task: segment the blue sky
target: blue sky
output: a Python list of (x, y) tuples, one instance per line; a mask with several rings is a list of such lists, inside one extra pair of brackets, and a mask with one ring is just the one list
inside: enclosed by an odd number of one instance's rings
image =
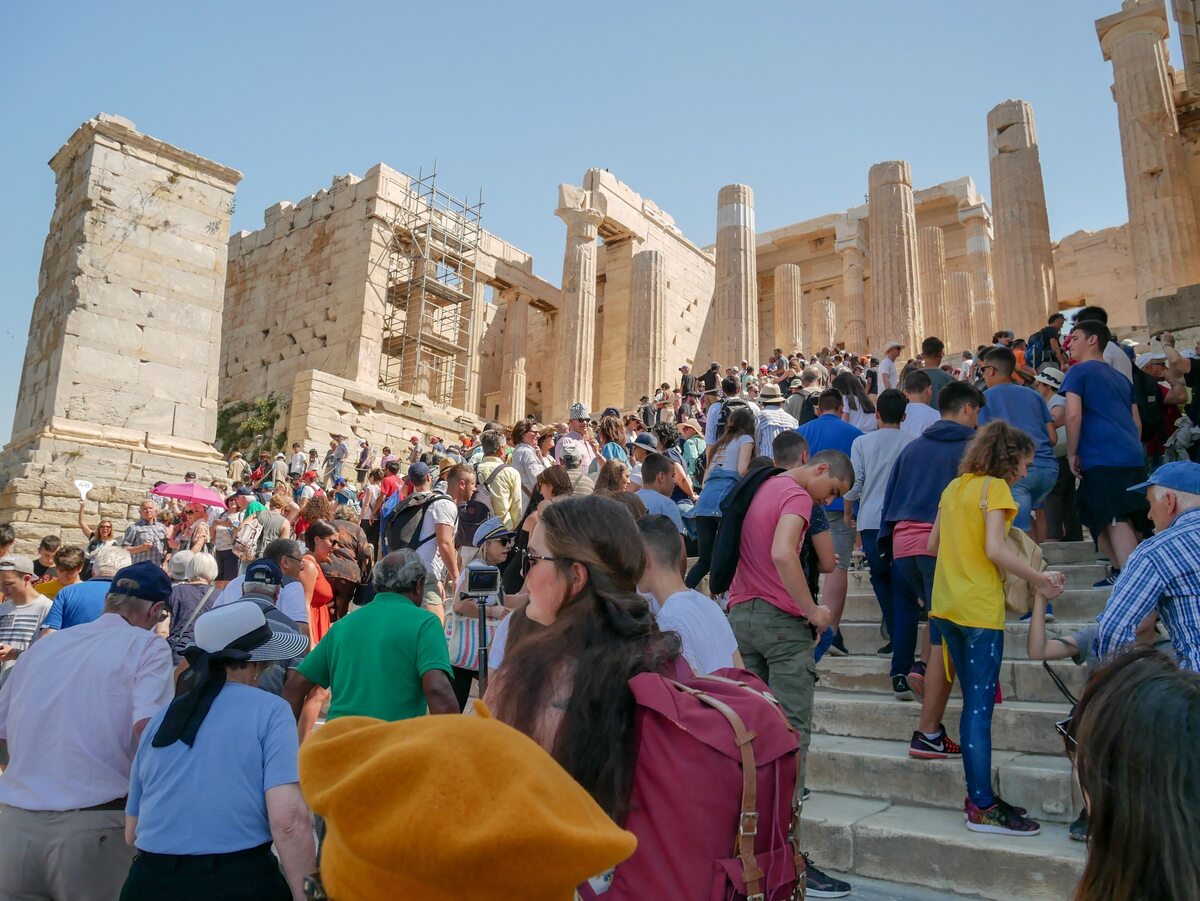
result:
[(1119, 8), (1118, 0), (885, 2), (874, 0), (735, 4), (708, 2), (610, 3), (298, 3), (13, 3), (0, 5), (0, 106), (6, 126), (0, 156), (6, 182), (0, 217), (0, 437), (8, 438), (55, 187), (47, 161), (80, 123), (101, 110), (127, 116), (141, 131), (242, 170), (233, 229), (261, 227), (264, 207), (313, 193), (342, 172), (361, 174), (378, 160), (411, 173), (436, 162), (442, 189), (470, 197), (484, 189), (483, 226), (534, 255), (537, 274), (559, 283), (564, 231), (553, 213), (558, 182), (578, 183), (587, 167), (605, 167), (670, 213), (688, 236), (702, 245), (713, 240), (717, 189), (741, 181), (755, 188), (758, 228), (765, 230), (862, 203), (870, 164), (887, 159), (908, 159), (917, 188), (969, 174), (989, 197), (985, 119), (989, 108), (1007, 97), (1026, 99), (1035, 109), (1052, 235), (1119, 224), (1127, 219), (1110, 68), (1101, 56), (1092, 21)]

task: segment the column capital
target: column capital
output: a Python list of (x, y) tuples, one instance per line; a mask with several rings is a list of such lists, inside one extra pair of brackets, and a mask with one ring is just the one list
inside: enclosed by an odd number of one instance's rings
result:
[(845, 220), (835, 223), (835, 242), (834, 249), (840, 256), (850, 251), (856, 250), (865, 256), (867, 252), (867, 245), (864, 220)]
[(1121, 11), (1094, 21), (1103, 56), (1106, 61), (1111, 59), (1111, 52), (1114, 44), (1128, 34), (1149, 32), (1159, 39), (1166, 39), (1168, 35), (1168, 23), (1164, 0), (1127, 0), (1122, 5)]
[(991, 212), (986, 203), (981, 202), (979, 203), (958, 207), (958, 219), (960, 223), (964, 225), (973, 220), (982, 220), (984, 224), (990, 228), (992, 220)]
[(569, 229), (592, 230), (597, 229), (606, 216), (606, 202), (603, 195), (574, 186), (563, 184), (559, 186), (559, 204), (554, 214), (565, 221)]

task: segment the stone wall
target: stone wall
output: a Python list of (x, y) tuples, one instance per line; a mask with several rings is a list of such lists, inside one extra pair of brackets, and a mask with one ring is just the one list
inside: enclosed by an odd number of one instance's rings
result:
[(1094, 231), (1078, 231), (1064, 237), (1052, 246), (1059, 308), (1065, 311), (1085, 305), (1100, 305), (1108, 311), (1110, 327), (1122, 333), (1137, 332), (1145, 326), (1146, 320), (1137, 299), (1132, 258), (1130, 251), (1126, 225)]

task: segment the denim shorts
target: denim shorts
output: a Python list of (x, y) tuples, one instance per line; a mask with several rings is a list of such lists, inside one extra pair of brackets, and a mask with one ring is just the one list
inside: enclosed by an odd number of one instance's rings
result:
[(1011, 490), (1019, 509), (1013, 521), (1013, 527), (1027, 532), (1032, 526), (1032, 511), (1043, 509), (1045, 499), (1056, 483), (1058, 476), (1058, 467), (1035, 464), (1029, 467), (1026, 477), (1013, 485)]
[(825, 512), (829, 525), (829, 530), (837, 559), (837, 568), (843, 570), (849, 570), (855, 541), (856, 531), (845, 522), (844, 510), (830, 510), (826, 508)]

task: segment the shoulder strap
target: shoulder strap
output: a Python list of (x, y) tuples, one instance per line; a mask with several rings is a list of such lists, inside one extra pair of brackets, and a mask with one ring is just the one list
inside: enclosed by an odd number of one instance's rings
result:
[(990, 475), (984, 479), (979, 506), (986, 516), (988, 506), (988, 491), (991, 479)]
[(492, 482), (501, 471), (509, 467), (507, 463), (502, 463), (493, 469), (493, 470), (485, 480), (483, 487), (487, 488), (490, 493), (490, 487)]
[(216, 590), (216, 584), (209, 586), (208, 591), (204, 594), (199, 603), (188, 618), (180, 632), (178, 633), (181, 637), (186, 634), (188, 630), (203, 611), (209, 599)]

